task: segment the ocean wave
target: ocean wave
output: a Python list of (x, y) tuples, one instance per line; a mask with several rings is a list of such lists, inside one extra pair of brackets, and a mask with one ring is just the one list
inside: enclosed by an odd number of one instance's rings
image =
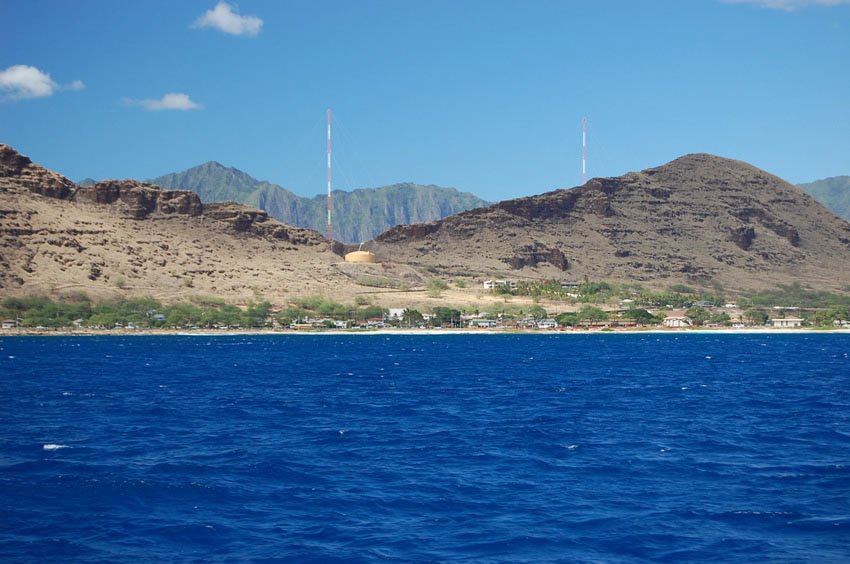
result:
[(827, 336), (812, 344), (795, 337), (696, 336), (552, 338), (538, 337), (323, 336), (192, 339), (177, 337), (134, 337), (116, 354), (115, 338), (70, 338), (55, 342), (4, 340), (4, 353), (39, 362), (11, 369), (0, 382), (3, 398), (0, 496), (6, 501), (0, 560), (179, 561), (556, 561), (842, 561), (850, 528), (846, 498), (850, 485), (847, 385), (846, 336)]

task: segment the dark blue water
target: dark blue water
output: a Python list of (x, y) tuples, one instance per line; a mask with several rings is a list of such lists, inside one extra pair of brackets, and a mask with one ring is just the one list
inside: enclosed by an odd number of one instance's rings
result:
[(399, 561), (699, 561), (848, 562), (850, 554), (850, 334), (718, 335), (576, 335), (56, 337), (0, 339), (0, 556), (3, 561)]

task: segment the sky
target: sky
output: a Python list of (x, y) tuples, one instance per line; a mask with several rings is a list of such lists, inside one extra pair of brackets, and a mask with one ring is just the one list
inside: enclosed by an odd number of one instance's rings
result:
[(850, 173), (850, 0), (322, 0), (304, 1), (264, 0), (144, 0), (0, 0), (0, 141), (76, 181), (86, 178), (151, 178), (214, 160), (309, 197), (326, 191), (327, 110), (332, 108), (333, 188), (348, 190), (406, 182), (454, 187), (494, 201), (581, 185), (581, 119), (587, 118), (587, 177), (613, 176), (660, 165), (687, 153), (704, 152), (746, 161), (796, 184)]

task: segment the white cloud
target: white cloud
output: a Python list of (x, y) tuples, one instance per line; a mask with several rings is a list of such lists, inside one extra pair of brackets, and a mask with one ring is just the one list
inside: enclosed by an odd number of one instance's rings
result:
[(49, 97), (59, 90), (67, 90), (78, 91), (86, 88), (82, 80), (75, 80), (67, 85), (59, 85), (51, 78), (49, 74), (35, 67), (26, 65), (14, 65), (0, 72), (0, 102), (16, 101), (26, 99)]
[(798, 9), (813, 6), (819, 6), (830, 7), (842, 5), (850, 5), (850, 0), (721, 0), (726, 3), (743, 3), (754, 4), (761, 7), (773, 9), (778, 9), (788, 11), (794, 11)]
[(204, 28), (214, 28), (229, 34), (255, 36), (260, 32), (263, 22), (261, 19), (255, 16), (243, 16), (233, 11), (233, 8), (226, 2), (220, 1), (213, 10), (208, 10), (194, 22), (193, 27)]
[(85, 84), (80, 80), (74, 80), (64, 88), (71, 91), (79, 91), (85, 89)]
[(172, 110), (183, 111), (201, 109), (201, 105), (191, 100), (187, 94), (181, 93), (168, 93), (159, 99), (124, 99), (124, 103), (128, 105), (140, 106), (150, 111)]
[(52, 95), (58, 86), (48, 74), (35, 67), (24, 65), (14, 65), (0, 72), (0, 99), (7, 101), (12, 101), (25, 99), (47, 97)]

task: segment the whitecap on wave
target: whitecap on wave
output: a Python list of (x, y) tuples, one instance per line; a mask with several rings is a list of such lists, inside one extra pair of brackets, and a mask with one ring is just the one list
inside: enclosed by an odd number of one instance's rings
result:
[(43, 450), (58, 450), (60, 449), (69, 448), (67, 445), (48, 443), (43, 445)]

